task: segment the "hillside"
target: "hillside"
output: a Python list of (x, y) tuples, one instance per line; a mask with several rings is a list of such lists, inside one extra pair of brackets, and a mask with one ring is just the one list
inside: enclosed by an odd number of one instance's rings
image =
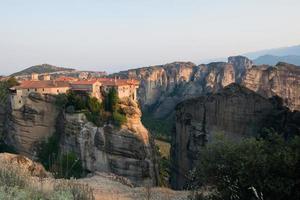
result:
[(253, 60), (254, 64), (259, 65), (275, 65), (279, 62), (284, 62), (300, 66), (300, 55), (295, 55), (281, 56), (267, 55), (263, 55)]
[(49, 64), (40, 64), (42, 65), (38, 65), (32, 66), (21, 71), (15, 73), (10, 76), (13, 76), (28, 75), (32, 73), (37, 73), (39, 74), (44, 73), (48, 73), (62, 71), (74, 71), (75, 69), (70, 68), (66, 68), (54, 66)]

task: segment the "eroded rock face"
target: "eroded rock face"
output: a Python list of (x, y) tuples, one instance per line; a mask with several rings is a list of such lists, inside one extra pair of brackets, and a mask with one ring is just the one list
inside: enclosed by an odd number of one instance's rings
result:
[(64, 134), (62, 140), (61, 147), (63, 151), (74, 151), (81, 159), (85, 168), (92, 172), (98, 171), (107, 172), (111, 172), (129, 179), (136, 185), (157, 185), (157, 167), (155, 164), (155, 156), (153, 150), (153, 145), (149, 137), (149, 134), (140, 121), (141, 112), (136, 102), (129, 99), (121, 101), (120, 107), (126, 115), (127, 121), (120, 129), (110, 124), (105, 125), (101, 127), (97, 127), (86, 120), (84, 114), (78, 114), (66, 115), (64, 127)]
[(218, 92), (202, 96), (197, 98), (186, 100), (176, 106), (176, 130), (172, 135), (172, 144), (171, 155), (173, 168), (171, 182), (173, 188), (180, 189), (184, 187), (187, 180), (186, 175), (193, 167), (199, 158), (197, 157), (199, 150), (217, 134), (221, 134), (230, 139), (236, 141), (246, 137), (257, 136), (265, 128), (273, 127), (279, 133), (283, 134), (287, 137), (291, 134), (300, 134), (300, 123), (299, 112), (291, 112), (286, 108), (281, 106), (279, 101), (275, 99), (267, 99), (256, 93), (244, 87), (237, 84), (231, 84)]
[(247, 72), (244, 77), (241, 84), (250, 89), (264, 96), (269, 97), (276, 95), (280, 97), (284, 100), (284, 104), (292, 110), (300, 110), (300, 67), (282, 62), (277, 64), (277, 65), (273, 67), (267, 66), (255, 66), (247, 70)]
[(123, 77), (139, 79), (141, 83), (138, 93), (138, 97), (144, 110), (148, 110), (157, 118), (165, 118), (171, 115), (176, 105), (183, 100), (199, 96), (211, 92), (215, 92), (232, 83), (237, 83), (243, 85), (252, 90), (266, 97), (271, 97), (275, 95), (279, 96), (285, 100), (284, 103), (291, 109), (300, 110), (300, 87), (298, 86), (300, 82), (300, 68), (295, 66), (284, 63), (280, 63), (275, 66), (254, 66), (251, 60), (242, 56), (234, 56), (228, 58), (228, 62), (218, 62), (196, 66), (195, 64), (187, 62), (179, 62), (163, 65), (130, 70), (121, 72), (115, 75)]
[(55, 100), (53, 96), (44, 95), (42, 96), (36, 93), (31, 93), (24, 104), (20, 109), (10, 110), (7, 114), (7, 118), (5, 122), (5, 137), (6, 143), (14, 147), (17, 152), (30, 157), (34, 157), (36, 153), (36, 147), (37, 143), (46, 139), (54, 133), (55, 131), (56, 120), (59, 112), (54, 104)]

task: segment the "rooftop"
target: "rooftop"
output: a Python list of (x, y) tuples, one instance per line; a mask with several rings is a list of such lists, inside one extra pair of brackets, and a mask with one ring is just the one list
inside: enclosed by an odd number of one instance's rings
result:
[(41, 81), (22, 81), (19, 86), (13, 87), (16, 89), (27, 89), (44, 88), (59, 88), (68, 87), (70, 86), (68, 82), (62, 81), (47, 80), (43, 80)]
[(96, 82), (100, 82), (97, 80), (77, 80), (79, 81), (75, 81), (70, 84), (75, 85), (92, 85), (96, 83)]

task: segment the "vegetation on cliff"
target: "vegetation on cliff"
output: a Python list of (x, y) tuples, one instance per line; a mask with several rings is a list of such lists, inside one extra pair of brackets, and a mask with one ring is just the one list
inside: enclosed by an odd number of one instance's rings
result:
[(63, 153), (60, 151), (59, 144), (59, 136), (58, 134), (54, 134), (54, 135), (50, 137), (45, 141), (41, 142), (38, 149), (38, 153), (37, 155), (39, 162), (41, 162), (46, 169), (47, 170), (51, 172), (56, 178), (66, 178), (68, 179), (72, 177), (77, 178), (83, 177), (85, 174), (84, 169), (83, 171), (81, 160), (77, 157), (75, 153), (71, 152)]
[(124, 114), (120, 110), (119, 105), (119, 100), (116, 89), (111, 89), (107, 95), (104, 98), (103, 102), (100, 102), (97, 98), (89, 96), (88, 94), (79, 94), (71, 91), (66, 94), (61, 94), (57, 95), (56, 101), (56, 105), (70, 113), (75, 112), (85, 112), (87, 119), (96, 125), (99, 126), (103, 125), (104, 123), (112, 121), (115, 125), (120, 126), (126, 122), (126, 118)]
[(199, 154), (200, 161), (196, 167), (190, 174), (192, 188), (197, 189), (205, 187), (209, 187), (213, 192), (209, 195), (197, 192), (192, 195), (192, 199), (209, 199), (213, 200), (230, 199), (237, 199), (250, 200), (254, 199), (265, 200), (282, 200), (287, 199), (292, 200), (300, 199), (299, 183), (300, 177), (300, 137), (296, 137), (287, 141), (277, 134), (268, 134), (263, 138), (256, 139), (254, 138), (244, 140), (240, 143), (232, 142), (224, 139), (218, 138), (210, 144), (207, 145)]

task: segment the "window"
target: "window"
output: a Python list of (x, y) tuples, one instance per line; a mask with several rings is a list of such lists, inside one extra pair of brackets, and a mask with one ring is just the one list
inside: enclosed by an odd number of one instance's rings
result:
[(26, 90), (29, 91), (29, 89)]
[(44, 91), (44, 87), (42, 90)]
[(19, 100), (19, 104), (21, 104), (21, 100)]
[(37, 88), (35, 88), (35, 91), (37, 91)]
[(57, 93), (59, 93), (59, 89), (57, 89)]

